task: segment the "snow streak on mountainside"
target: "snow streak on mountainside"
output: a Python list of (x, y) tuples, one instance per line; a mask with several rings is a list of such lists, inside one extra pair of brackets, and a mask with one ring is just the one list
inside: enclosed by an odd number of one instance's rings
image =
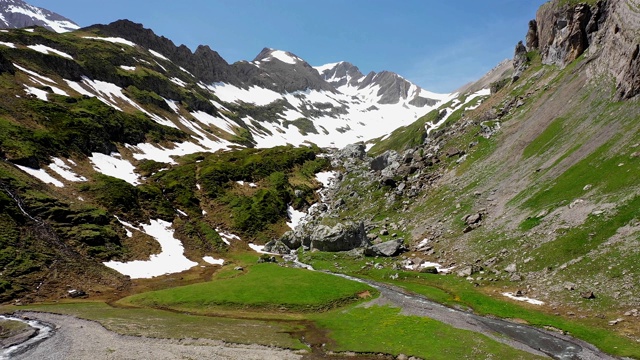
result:
[(21, 0), (0, 0), (0, 28), (22, 28), (32, 26), (41, 26), (53, 31), (60, 33), (79, 29), (79, 26), (72, 21), (62, 16), (45, 9), (30, 5)]

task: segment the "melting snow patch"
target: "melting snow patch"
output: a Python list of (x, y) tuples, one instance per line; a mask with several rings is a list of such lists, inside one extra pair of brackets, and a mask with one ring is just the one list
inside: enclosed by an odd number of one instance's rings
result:
[(450, 272), (455, 267), (446, 268), (442, 267), (442, 265), (437, 263), (429, 262), (424, 262), (420, 264), (419, 268), (422, 269), (430, 267), (433, 267), (437, 269), (438, 273), (440, 273), (445, 274)]
[(19, 168), (25, 172), (37, 178), (45, 183), (50, 183), (57, 187), (64, 187), (64, 184), (50, 175), (43, 169), (38, 169), (38, 170), (23, 166), (19, 165), (15, 165)]
[[(278, 50), (276, 50), (271, 52), (271, 57), (275, 58), (285, 63), (291, 64), (295, 64), (300, 61), (302, 61), (300, 58), (293, 56), (290, 55), (284, 51)], [(264, 60), (269, 60), (269, 58), (268, 58)]]
[(125, 263), (115, 261), (105, 262), (105, 265), (117, 271), (134, 279), (139, 278), (151, 278), (157, 276), (185, 271), (198, 264), (190, 260), (184, 256), (184, 248), (181, 242), (174, 237), (174, 231), (171, 227), (171, 223), (161, 220), (151, 220), (149, 225), (146, 224), (142, 225), (145, 233), (155, 238), (159, 243), (161, 247), (161, 253), (157, 255), (152, 255), (149, 260), (143, 261), (139, 260)]
[(232, 102), (241, 101), (254, 104), (258, 106), (268, 105), (274, 101), (282, 98), (281, 94), (271, 90), (254, 86), (248, 89), (242, 89), (235, 86), (223, 83), (217, 83), (212, 86), (207, 86), (206, 88), (214, 92), (215, 95), (221, 100), (225, 102)]
[(251, 243), (249, 243), (248, 246), (253, 250), (257, 252), (262, 254), (279, 255), (279, 254), (272, 253), (264, 251), (264, 245), (258, 245)]
[(153, 50), (149, 49), (149, 52), (154, 56), (163, 60), (170, 61), (169, 59), (158, 52), (157, 52)]
[(224, 263), (224, 259), (216, 259), (210, 256), (205, 256), (207, 257), (203, 257), (203, 260), (208, 263), (210, 264), (217, 265), (223, 265)]
[(88, 180), (86, 178), (75, 173), (73, 171), (62, 159), (58, 158), (52, 158), (53, 164), (52, 162), (49, 166), (50, 169), (63, 178), (69, 181), (76, 182), (83, 182)]
[(325, 172), (321, 172), (316, 174), (316, 180), (323, 184), (324, 187), (328, 187), (331, 185), (332, 181), (336, 176), (336, 172), (334, 171), (329, 171)]
[(127, 71), (135, 71), (136, 69), (136, 67), (134, 66), (129, 66), (121, 65), (120, 68)]
[(288, 206), (287, 213), (290, 220), (287, 224), (291, 229), (294, 229), (303, 221), (307, 214), (306, 213), (295, 210), (292, 206)]
[(94, 169), (102, 174), (121, 179), (133, 185), (139, 185), (138, 175), (134, 173), (135, 168), (129, 161), (122, 159), (118, 153), (112, 153), (111, 155), (107, 155), (99, 153), (92, 153), (92, 155), (89, 159), (93, 165)]
[(230, 240), (241, 240), (241, 238), (235, 234), (227, 233), (223, 231), (219, 228), (215, 228), (216, 232), (220, 235), (222, 239), (225, 244), (230, 245)]
[(27, 94), (33, 95), (37, 97), (39, 99), (44, 101), (48, 101), (47, 94), (49, 94), (45, 91), (34, 87), (32, 87), (25, 85), (25, 90)]
[(15, 48), (15, 45), (13, 43), (3, 42), (0, 41), (0, 45), (11, 48)]
[(114, 37), (83, 37), (86, 39), (98, 40), (110, 42), (120, 44), (122, 44), (134, 47), (136, 44), (128, 40), (122, 38)]
[(187, 83), (186, 83), (180, 79), (176, 77), (172, 77), (172, 78), (168, 79), (175, 84), (181, 87), (186, 87)]
[(188, 217), (188, 214), (185, 212), (179, 209), (175, 210), (181, 215), (185, 217)]
[(32, 45), (26, 46), (29, 48), (36, 51), (46, 54), (50, 54), (50, 53), (58, 55), (73, 60), (72, 56), (63, 52), (44, 45), (39, 44), (37, 45)]
[(534, 299), (522, 296), (517, 296), (513, 293), (507, 292), (501, 294), (511, 299), (519, 301), (523, 301), (534, 305), (544, 305), (544, 302), (539, 300)]

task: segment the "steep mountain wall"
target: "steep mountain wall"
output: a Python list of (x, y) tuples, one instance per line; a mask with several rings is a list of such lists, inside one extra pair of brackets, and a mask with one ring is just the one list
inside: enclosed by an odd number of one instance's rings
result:
[(563, 67), (570, 63), (586, 52), (586, 55), (594, 59), (589, 73), (592, 78), (603, 74), (610, 74), (616, 78), (617, 99), (631, 98), (640, 93), (640, 62), (638, 54), (640, 50), (640, 2), (636, 0), (601, 0), (591, 4), (583, 3), (573, 4), (560, 0), (553, 0), (543, 5), (537, 12), (536, 19), (530, 22), (527, 37), (527, 46), (529, 50), (539, 50), (544, 64), (551, 64)]

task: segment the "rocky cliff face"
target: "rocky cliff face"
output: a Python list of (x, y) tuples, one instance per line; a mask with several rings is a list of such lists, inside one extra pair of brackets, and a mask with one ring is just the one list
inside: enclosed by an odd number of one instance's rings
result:
[(526, 40), (528, 50), (539, 50), (544, 64), (551, 64), (563, 67), (576, 59), (585, 52), (594, 59), (589, 72), (591, 78), (607, 73), (616, 79), (617, 99), (631, 98), (640, 93), (640, 61), (637, 56), (640, 51), (640, 0), (601, 0), (591, 5), (584, 3), (561, 5), (561, 0), (554, 0), (543, 5), (538, 11), (535, 19), (530, 22)]

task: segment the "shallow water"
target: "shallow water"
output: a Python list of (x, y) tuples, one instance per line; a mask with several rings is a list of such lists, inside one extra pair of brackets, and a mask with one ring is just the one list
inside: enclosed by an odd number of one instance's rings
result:
[(38, 331), (37, 335), (22, 343), (0, 350), (0, 360), (7, 360), (12, 358), (12, 356), (16, 355), (28, 349), (32, 346), (48, 338), (53, 335), (53, 327), (47, 324), (34, 320), (26, 320), (16, 317), (0, 315), (0, 320), (18, 321), (26, 324), (33, 328), (37, 329)]

